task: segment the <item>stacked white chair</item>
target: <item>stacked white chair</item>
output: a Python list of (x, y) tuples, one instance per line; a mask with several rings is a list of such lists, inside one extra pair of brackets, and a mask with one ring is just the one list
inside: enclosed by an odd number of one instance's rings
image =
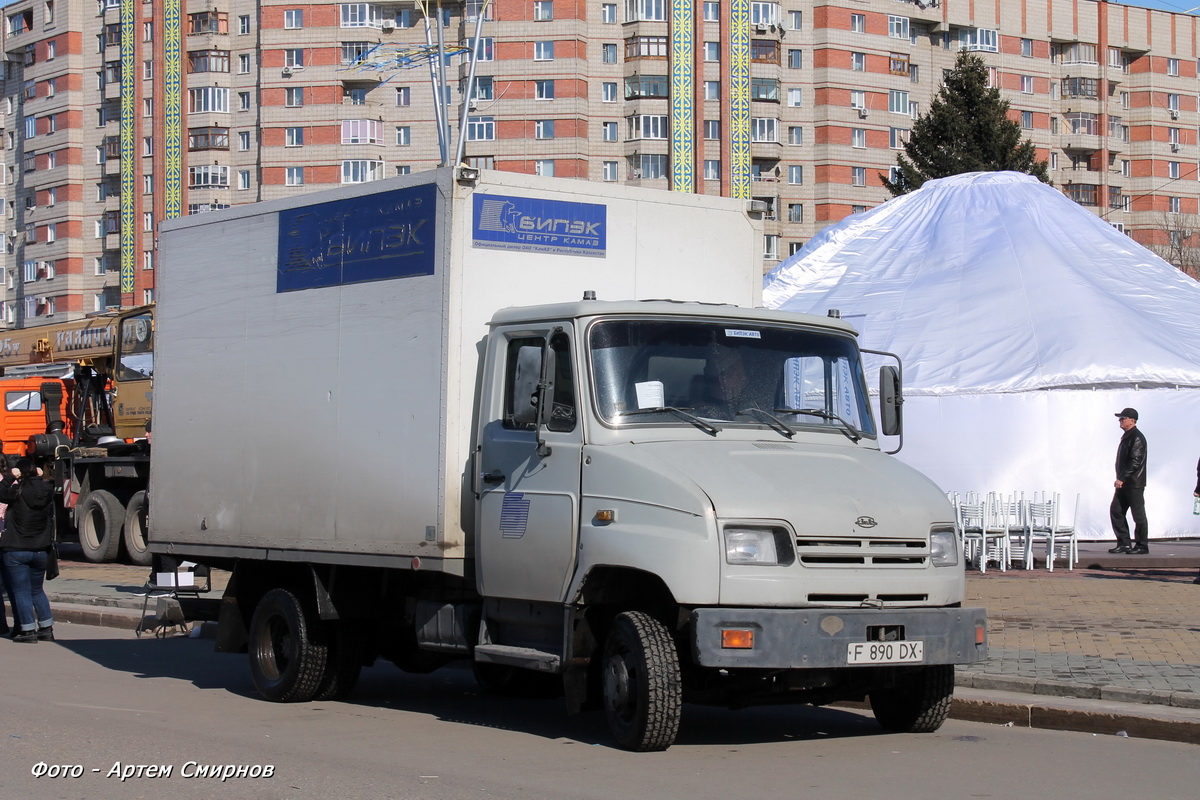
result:
[[(1049, 549), (1056, 523), (1055, 503), (1053, 496), (1048, 500), (1038, 500), (1027, 503), (1026, 508), (1026, 522), (1025, 551), (1024, 556), (1026, 569), (1032, 569), (1034, 565), (1033, 551), (1036, 544), (1045, 544)], [(1048, 566), (1052, 571), (1053, 567), (1052, 560), (1048, 557)]]
[(1048, 569), (1053, 571), (1055, 560), (1061, 556), (1066, 559), (1068, 570), (1072, 570), (1078, 559), (1078, 545), (1075, 526), (1075, 522), (1079, 503), (1079, 494), (1076, 495), (1074, 507), (1069, 518), (1066, 517), (1060, 496), (1056, 493), (1053, 497), (1054, 514), (1047, 540), (1047, 561)]
[(968, 493), (965, 498), (955, 503), (956, 521), (959, 537), (964, 556), (964, 560), (968, 563), (978, 560), (982, 562), (980, 555), (983, 549), (983, 532), (985, 516), (985, 503), (981, 502), (975, 495)]
[(1011, 563), (1011, 558), (1008, 517), (1005, 504), (998, 493), (992, 492), (987, 497), (984, 503), (984, 522), (982, 534), (982, 548), (979, 560), (980, 572), (986, 572), (987, 563), (994, 560), (1003, 573)]

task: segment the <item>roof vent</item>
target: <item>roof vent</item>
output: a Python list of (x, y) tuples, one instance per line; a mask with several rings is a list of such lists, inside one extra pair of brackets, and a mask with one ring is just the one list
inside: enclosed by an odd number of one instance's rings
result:
[(835, 319), (840, 319), (840, 310), (836, 309), (829, 309), (827, 312), (827, 317)]
[(585, 290), (583, 293), (583, 301), (593, 301), (597, 299), (596, 292), (593, 290)]

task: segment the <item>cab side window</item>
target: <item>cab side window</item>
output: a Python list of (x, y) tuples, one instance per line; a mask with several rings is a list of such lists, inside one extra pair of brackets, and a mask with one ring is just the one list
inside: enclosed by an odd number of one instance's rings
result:
[[(577, 416), (574, 377), (571, 358), (570, 340), (565, 334), (559, 333), (551, 338), (551, 348), (555, 355), (554, 387), (550, 419), (546, 427), (549, 431), (568, 432), (575, 430)], [(505, 428), (515, 430), (534, 430), (534, 423), (519, 423), (514, 420), (515, 394), (517, 386), (516, 377), (518, 354), (522, 347), (535, 347), (541, 349), (545, 342), (545, 337), (523, 337), (510, 340), (507, 347), (505, 375), (504, 415), (503, 424)]]

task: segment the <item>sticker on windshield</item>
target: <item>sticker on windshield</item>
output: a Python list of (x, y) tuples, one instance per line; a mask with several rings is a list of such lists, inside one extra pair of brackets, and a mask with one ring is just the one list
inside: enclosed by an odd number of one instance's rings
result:
[(725, 329), (724, 333), (726, 337), (761, 339), (761, 334), (759, 331), (735, 329)]
[(664, 386), (662, 381), (655, 380), (636, 383), (635, 388), (638, 409), (659, 408), (664, 407)]

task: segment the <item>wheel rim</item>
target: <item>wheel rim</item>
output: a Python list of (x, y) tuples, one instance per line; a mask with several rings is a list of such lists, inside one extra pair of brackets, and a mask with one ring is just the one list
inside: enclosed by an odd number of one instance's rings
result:
[(264, 625), (262, 634), (256, 648), (258, 655), (258, 663), (264, 675), (268, 680), (277, 681), (287, 669), (293, 655), (294, 641), (290, 627), (281, 617), (274, 616)]
[(609, 711), (627, 723), (636, 713), (636, 695), (635, 676), (626, 659), (626, 653), (617, 653), (612, 655), (606, 664), (604, 689), (605, 699)]

